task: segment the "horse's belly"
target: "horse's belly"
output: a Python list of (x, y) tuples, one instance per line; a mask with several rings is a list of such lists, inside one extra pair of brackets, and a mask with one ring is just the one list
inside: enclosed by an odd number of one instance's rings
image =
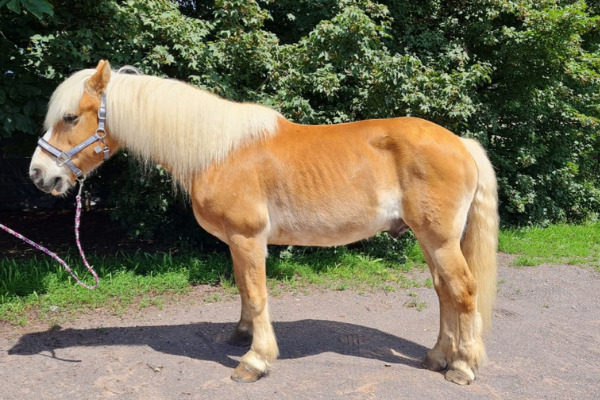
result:
[(393, 230), (403, 223), (400, 196), (394, 192), (378, 196), (379, 200), (375, 205), (361, 204), (352, 201), (337, 203), (330, 207), (315, 208), (309, 209), (297, 204), (295, 208), (271, 208), (269, 213), (270, 219), (269, 244), (311, 246), (335, 246), (348, 244), (373, 236), (379, 232)]
[(320, 246), (327, 247), (344, 245), (368, 238), (373, 236), (379, 232), (387, 230), (384, 228), (378, 228), (366, 227), (361, 230), (354, 230), (350, 232), (336, 231), (329, 230), (327, 231), (316, 231), (311, 229), (301, 230), (289, 230), (281, 231), (269, 238), (269, 244), (284, 245), (307, 246)]

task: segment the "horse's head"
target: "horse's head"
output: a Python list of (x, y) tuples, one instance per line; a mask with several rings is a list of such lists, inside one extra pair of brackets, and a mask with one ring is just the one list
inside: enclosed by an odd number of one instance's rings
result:
[(62, 195), (81, 178), (99, 165), (117, 150), (118, 145), (112, 141), (105, 126), (106, 112), (106, 89), (111, 75), (110, 64), (106, 61), (100, 61), (95, 70), (84, 70), (74, 74), (62, 83), (55, 91), (51, 99), (45, 121), (46, 134), (39, 141), (31, 162), (29, 172), (31, 178), (38, 188), (54, 195)]

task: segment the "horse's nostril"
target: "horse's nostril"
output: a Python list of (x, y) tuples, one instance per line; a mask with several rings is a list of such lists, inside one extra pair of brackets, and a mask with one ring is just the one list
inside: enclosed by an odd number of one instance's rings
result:
[(59, 188), (62, 184), (62, 178), (58, 177), (54, 179), (54, 185), (53, 187), (58, 190)]
[(30, 178), (34, 181), (36, 181), (40, 179), (42, 175), (42, 173), (41, 169), (37, 168), (33, 168), (30, 172)]

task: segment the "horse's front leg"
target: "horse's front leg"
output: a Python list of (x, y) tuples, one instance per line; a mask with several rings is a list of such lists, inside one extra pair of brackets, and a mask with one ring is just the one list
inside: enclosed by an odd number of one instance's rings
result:
[(266, 272), (266, 242), (265, 238), (249, 237), (239, 234), (229, 236), (229, 245), (233, 261), (235, 281), (242, 299), (242, 308), (241, 317), (232, 338), (233, 342), (247, 341), (251, 338), (251, 348), (241, 359), (240, 363), (231, 376), (233, 380), (240, 382), (255, 382), (267, 372), (267, 368), (275, 361), (278, 355), (278, 348), (270, 319), (267, 301)]
[(445, 369), (447, 365), (444, 352), (440, 349), (450, 348), (449, 343), (453, 340), (447, 333), (457, 331), (457, 327), (452, 325), (456, 321), (452, 318), (447, 317), (456, 311), (450, 305), (444, 282), (440, 279), (439, 272), (435, 269), (435, 264), (427, 249), (421, 245), (421, 249), (428, 265), (433, 279), (434, 287), (438, 296), (440, 317), (440, 327), (437, 341), (434, 347), (430, 349), (425, 357), (422, 361), (422, 366), (433, 371), (439, 371)]

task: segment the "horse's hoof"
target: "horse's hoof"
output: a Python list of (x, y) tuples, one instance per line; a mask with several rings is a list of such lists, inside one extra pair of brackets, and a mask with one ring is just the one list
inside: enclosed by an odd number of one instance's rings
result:
[(431, 357), (428, 355), (423, 358), (423, 359), (421, 363), (422, 367), (432, 371), (439, 371), (445, 369), (447, 365), (446, 361), (443, 359), (439, 360), (435, 360)]
[(252, 335), (246, 331), (241, 331), (235, 330), (231, 336), (228, 340), (228, 344), (239, 347), (249, 347), (252, 343)]
[(264, 372), (260, 372), (248, 366), (242, 362), (236, 368), (231, 376), (231, 379), (237, 382), (244, 383), (250, 383), (255, 382), (261, 378), (264, 374)]
[(454, 369), (450, 369), (445, 375), (445, 379), (451, 382), (455, 383), (459, 385), (468, 385), (474, 380), (474, 376), (472, 377), (467, 376), (465, 373), (459, 370)]

